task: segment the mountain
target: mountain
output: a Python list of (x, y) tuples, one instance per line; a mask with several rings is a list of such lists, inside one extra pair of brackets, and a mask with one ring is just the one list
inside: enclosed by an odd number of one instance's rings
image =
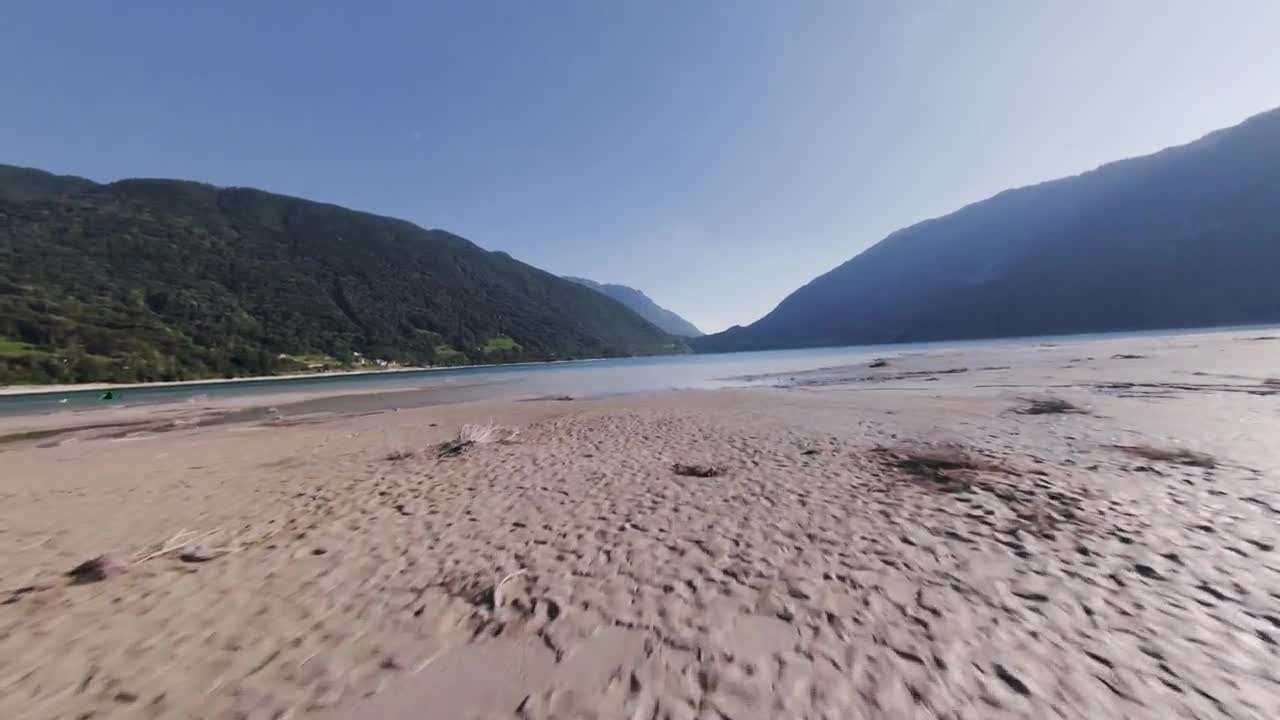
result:
[(590, 288), (620, 302), (662, 330), (672, 335), (688, 338), (703, 336), (701, 331), (691, 323), (675, 313), (658, 305), (642, 292), (628, 286), (613, 284), (602, 284), (588, 279), (566, 276), (564, 279)]
[(695, 340), (693, 349), (703, 352), (1189, 327), (1280, 322), (1280, 108), (1188, 144), (1143, 157), (1114, 162), (1084, 174), (1004, 192), (948, 215), (899, 230), (864, 252), (799, 289), (758, 322)]
[(379, 361), (448, 364), (644, 354), (687, 350), (682, 341), (667, 335), (617, 301), (441, 230), (426, 230), (407, 222), (247, 188), (222, 188), (188, 181), (137, 179), (107, 184), (0, 165), (0, 382), (148, 381), (257, 374)]
[(0, 197), (7, 197), (13, 200), (53, 199), (93, 189), (97, 185), (92, 181), (81, 177), (65, 175), (57, 175), (41, 170), (0, 164)]

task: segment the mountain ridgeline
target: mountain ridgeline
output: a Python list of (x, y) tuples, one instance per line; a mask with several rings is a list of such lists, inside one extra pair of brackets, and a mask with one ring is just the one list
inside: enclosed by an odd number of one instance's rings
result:
[(381, 362), (451, 364), (599, 357), (688, 351), (685, 345), (613, 299), (440, 230), (426, 230), (407, 222), (247, 188), (226, 188), (175, 180), (127, 180), (106, 184), (24, 168), (0, 166), (0, 383), (31, 382), (149, 381), (247, 375)]
[(687, 338), (699, 337), (703, 334), (697, 327), (674, 312), (658, 305), (643, 292), (624, 285), (599, 283), (588, 279), (573, 277), (565, 277), (565, 279), (585, 286), (604, 294), (620, 302), (662, 330), (672, 335)]
[(953, 213), (903, 229), (791, 294), (759, 322), (692, 341), (695, 350), (705, 352), (1230, 325), (1280, 321), (1280, 110), (1273, 110), (1191, 143), (1142, 157), (1115, 162), (1083, 174), (1006, 192)]

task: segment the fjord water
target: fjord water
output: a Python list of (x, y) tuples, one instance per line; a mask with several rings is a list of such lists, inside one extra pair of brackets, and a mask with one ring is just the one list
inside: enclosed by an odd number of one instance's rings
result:
[[(120, 406), (230, 398), (272, 397), (272, 402), (283, 403), (319, 396), (345, 398), (343, 402), (317, 400), (309, 411), (362, 411), (481, 399), (563, 396), (579, 398), (678, 389), (711, 389), (753, 384), (749, 376), (803, 371), (866, 362), (877, 357), (953, 349), (995, 348), (1128, 337), (1153, 337), (1264, 328), (1269, 326), (1239, 326), (1230, 328), (1171, 330), (955, 341), (828, 348), (812, 348), (734, 353), (660, 356), (415, 370), (360, 374), (341, 374), (168, 385), (146, 385), (116, 389), (117, 400), (101, 401), (102, 390), (75, 390), (0, 396), (0, 415), (16, 415)], [(369, 396), (362, 403), (352, 396)], [(395, 393), (402, 403), (388, 394)]]
[[(829, 348), (702, 355), (680, 355), (413, 370), (378, 373), (325, 375), (167, 385), (145, 385), (115, 389), (116, 405), (133, 405), (205, 399), (242, 398), (271, 395), (275, 400), (288, 402), (287, 396), (346, 395), (412, 390), (439, 390), (443, 399), (473, 399), (559, 395), (582, 397), (675, 389), (710, 388), (743, 383), (735, 378), (745, 375), (804, 370), (849, 363), (891, 350), (885, 346), (883, 347)], [(20, 414), (99, 408), (109, 403), (100, 399), (104, 390), (93, 389), (0, 396), (0, 414)], [(892, 350), (898, 352), (913, 346), (893, 346)], [(461, 397), (456, 391), (464, 387), (470, 391)]]

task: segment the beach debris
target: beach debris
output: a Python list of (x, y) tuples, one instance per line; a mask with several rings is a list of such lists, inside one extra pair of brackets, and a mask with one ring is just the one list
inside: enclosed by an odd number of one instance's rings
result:
[(1147, 357), (1139, 354), (1118, 353), (1111, 356), (1111, 359), (1119, 360), (1144, 359)]
[(441, 458), (459, 455), (477, 445), (493, 443), (505, 443), (513, 441), (518, 434), (517, 429), (499, 425), (490, 422), (485, 424), (466, 424), (461, 427), (457, 438), (443, 443), (438, 447), (437, 456)]
[(881, 358), (877, 358), (870, 363), (868, 367), (873, 368), (878, 368), (888, 366), (889, 364), (888, 360)]
[(181, 552), (188, 547), (211, 537), (217, 530), (207, 532), (202, 534), (195, 531), (190, 531), (184, 528), (164, 542), (154, 546), (149, 550), (140, 551), (134, 555), (132, 564), (136, 565), (154, 559)]
[(1090, 414), (1087, 410), (1064, 399), (1052, 397), (1044, 398), (1020, 398), (1025, 406), (1015, 410), (1018, 414), (1029, 415), (1056, 414)]
[(475, 611), (470, 617), (477, 635), (487, 631), (496, 635), (508, 627), (519, 627), (537, 630), (556, 620), (563, 612), (560, 604), (551, 598), (535, 594), (534, 578), (527, 569), (518, 569), (495, 580), (495, 575), (486, 573), (455, 575), (436, 585), (448, 595), (464, 602)]
[(397, 462), (413, 458), (417, 455), (416, 451), (404, 449), (393, 451), (387, 454), (384, 459), (390, 462)]
[(504, 607), (511, 598), (510, 594), (504, 596), (504, 588), (517, 579), (523, 577), (527, 574), (527, 570), (522, 569), (508, 574), (496, 583), (493, 589), (492, 598), (493, 609), (499, 609)]
[(191, 563), (201, 563), (243, 550), (244, 548), (264, 542), (278, 533), (281, 528), (277, 527), (252, 540), (242, 540), (224, 545), (214, 543), (213, 539), (222, 533), (220, 528), (211, 530), (204, 533), (183, 529), (164, 542), (135, 553), (131, 561), (133, 565), (168, 556), (175, 556), (181, 561)]
[(121, 572), (122, 568), (106, 555), (101, 555), (76, 565), (65, 574), (71, 579), (72, 584), (85, 584), (103, 581)]
[(1218, 462), (1213, 456), (1183, 448), (1159, 448), (1150, 446), (1132, 445), (1114, 445), (1115, 448), (1135, 456), (1149, 460), (1202, 468), (1211, 469), (1217, 466)]
[(179, 560), (190, 563), (198, 563), (210, 561), (230, 552), (230, 548), (222, 548), (212, 547), (201, 544), (196, 544), (186, 547), (178, 556)]
[(723, 468), (712, 465), (673, 463), (672, 470), (678, 475), (692, 477), (707, 478), (716, 477), (724, 474)]
[(448, 441), (440, 445), (437, 455), (438, 458), (453, 457), (461, 454), (470, 447), (474, 443), (459, 441)]

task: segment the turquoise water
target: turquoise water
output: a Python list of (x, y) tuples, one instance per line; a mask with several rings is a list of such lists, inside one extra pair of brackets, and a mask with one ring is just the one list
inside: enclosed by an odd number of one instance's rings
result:
[[(1074, 342), (1117, 337), (1147, 337), (1207, 332), (1205, 329), (960, 341), (833, 348), (822, 348), (718, 354), (646, 357), (520, 365), (491, 366), (351, 375), (267, 379), (249, 382), (215, 382), (192, 385), (147, 386), (117, 390), (117, 400), (103, 402), (100, 390), (91, 390), (0, 396), (0, 414), (10, 415), (49, 412), (199, 399), (250, 397), (259, 395), (322, 393), (328, 395), (349, 395), (408, 390), (440, 389), (442, 395), (465, 396), (456, 391), (466, 388), (465, 399), (551, 395), (582, 397), (673, 389), (710, 388), (744, 384), (740, 376), (807, 370), (860, 362), (878, 356), (926, 350), (1039, 344), (1049, 342)], [(1218, 328), (1225, 331), (1245, 328)]]

